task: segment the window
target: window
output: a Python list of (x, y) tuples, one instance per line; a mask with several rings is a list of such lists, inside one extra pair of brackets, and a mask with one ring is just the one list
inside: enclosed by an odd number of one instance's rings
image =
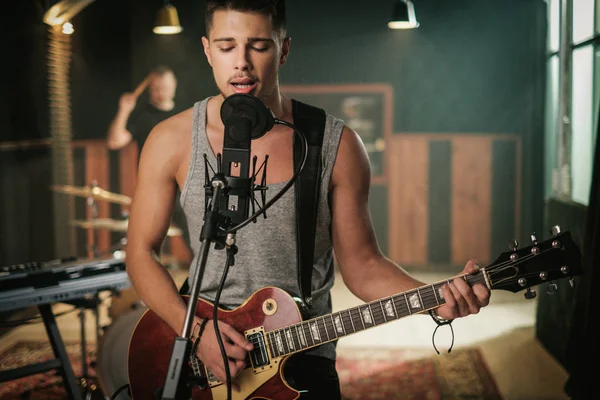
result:
[(551, 53), (559, 50), (559, 36), (560, 18), (559, 20), (560, 12), (560, 0), (547, 0), (548, 24), (548, 49)]
[(546, 101), (545, 110), (545, 153), (544, 162), (546, 166), (545, 171), (545, 198), (551, 197), (555, 189), (552, 178), (556, 167), (558, 132), (558, 122), (559, 90), (559, 57), (556, 55), (551, 57), (547, 65)]
[[(570, 102), (570, 113), (569, 117), (571, 122), (570, 147), (571, 196), (573, 201), (587, 205), (589, 200), (595, 148), (595, 144), (600, 116), (599, 110), (600, 104), (600, 0), (573, 0), (572, 21), (570, 21), (573, 35), (571, 44), (565, 53), (567, 57), (571, 57), (572, 63), (570, 74), (571, 88), (570, 98), (564, 99)], [(548, 37), (547, 42), (549, 55), (547, 61), (547, 77), (545, 123), (545, 161), (546, 169), (544, 180), (546, 198), (555, 195), (560, 189), (553, 178), (560, 178), (557, 172), (557, 153), (563, 144), (559, 140), (558, 133), (560, 116), (558, 112), (561, 100), (560, 95), (560, 17), (562, 0), (546, 0), (547, 6)]]
[(594, 13), (595, 9), (594, 2), (596, 0), (573, 0), (573, 23), (572, 25), (573, 43), (581, 42), (590, 38), (594, 35), (595, 14)]
[(600, 51), (600, 47), (596, 47), (595, 52), (595, 56), (594, 63), (595, 67), (594, 76), (594, 98), (593, 115), (594, 115), (592, 131), (592, 145), (595, 149), (595, 143), (597, 139), (598, 132), (600, 120), (599, 121), (600, 113)]
[(593, 120), (593, 86), (594, 52), (593, 46), (589, 45), (573, 50), (572, 96), (571, 119), (572, 123), (571, 160), (572, 188), (572, 197), (574, 201), (587, 205), (588, 203), (591, 183), (593, 152), (592, 140)]

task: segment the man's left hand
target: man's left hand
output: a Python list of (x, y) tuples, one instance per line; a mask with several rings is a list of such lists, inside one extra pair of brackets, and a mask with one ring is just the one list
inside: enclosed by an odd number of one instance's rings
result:
[[(446, 304), (438, 308), (435, 312), (439, 317), (448, 320), (467, 316), (473, 314), (477, 314), (481, 308), (489, 305), (490, 291), (484, 284), (478, 283), (471, 287), (464, 279), (459, 277), (442, 287), (442, 290)], [(479, 269), (476, 260), (468, 260), (461, 274), (473, 274), (478, 273)]]

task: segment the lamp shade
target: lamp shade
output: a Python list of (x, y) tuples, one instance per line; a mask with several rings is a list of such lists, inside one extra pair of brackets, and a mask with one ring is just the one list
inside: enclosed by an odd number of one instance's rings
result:
[(391, 29), (411, 29), (415, 28), (419, 26), (416, 16), (413, 3), (409, 0), (401, 0), (397, 1), (394, 7), (392, 19), (388, 23), (388, 27)]
[(178, 16), (177, 9), (170, 4), (164, 4), (158, 11), (154, 28), (153, 27), (153, 32), (157, 34), (175, 34), (180, 33), (183, 29), (180, 24)]

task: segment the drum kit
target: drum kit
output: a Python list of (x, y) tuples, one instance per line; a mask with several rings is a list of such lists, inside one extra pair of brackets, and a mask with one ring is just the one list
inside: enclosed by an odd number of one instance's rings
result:
[[(147, 309), (135, 292), (132, 287), (112, 296), (108, 312), (112, 323), (100, 330), (97, 310), (95, 308), (97, 336), (97, 357), (94, 363), (100, 391), (92, 381), (96, 380), (87, 375), (87, 364), (84, 359), (83, 375), (80, 381), (85, 391), (85, 399), (108, 398), (120, 388), (128, 383), (127, 364), (127, 358), (129, 339), (138, 321)], [(98, 186), (95, 181), (89, 186), (55, 185), (50, 186), (52, 191), (86, 199), (87, 203), (91, 210), (91, 219), (70, 221), (72, 226), (84, 229), (92, 229), (92, 247), (91, 252), (95, 258), (110, 253), (115, 258), (125, 258), (127, 241), (128, 217), (123, 219), (99, 218), (98, 201), (103, 201), (124, 206), (130, 206), (132, 201), (131, 197), (116, 193), (110, 192)], [(97, 245), (97, 233), (100, 229), (123, 234), (122, 238), (114, 245), (110, 249), (100, 252)], [(174, 257), (167, 255), (162, 255), (159, 260), (168, 269), (172, 269), (178, 263)], [(180, 236), (184, 233), (179, 227), (172, 225), (168, 228), (167, 237)], [(114, 399), (129, 399), (127, 392), (123, 390)], [(82, 336), (84, 335), (83, 312), (79, 314), (82, 321)]]

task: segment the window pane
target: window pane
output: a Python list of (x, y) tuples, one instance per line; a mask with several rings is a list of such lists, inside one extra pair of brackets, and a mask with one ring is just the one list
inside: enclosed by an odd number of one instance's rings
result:
[(591, 45), (573, 50), (573, 70), (572, 105), (572, 142), (571, 155), (572, 177), (572, 199), (587, 206), (590, 192), (593, 152), (592, 146), (593, 106), (593, 60), (594, 56), (593, 47)]
[(549, 51), (558, 51), (559, 47), (559, 32), (560, 22), (559, 18), (560, 0), (546, 0), (547, 4), (548, 33), (548, 41), (547, 45)]
[(600, 33), (600, 0), (596, 0), (595, 7), (596, 25), (596, 32)]
[(594, 12), (595, 8), (594, 6), (595, 0), (577, 0), (573, 2), (573, 42), (576, 43), (592, 37), (594, 33)]
[(597, 139), (598, 134), (600, 111), (600, 47), (596, 47), (595, 52), (595, 70), (594, 79), (595, 83), (594, 96), (594, 106), (593, 110), (594, 116), (594, 123), (592, 129), (593, 140), (592, 141), (592, 147), (595, 148), (595, 143)]
[(558, 124), (557, 117), (559, 101), (559, 79), (559, 63), (558, 56), (554, 56), (549, 59), (547, 66), (546, 104), (545, 109), (545, 152), (544, 157), (545, 169), (544, 185), (545, 199), (550, 197), (557, 191), (552, 182), (553, 171), (555, 170), (557, 146), (557, 126)]

